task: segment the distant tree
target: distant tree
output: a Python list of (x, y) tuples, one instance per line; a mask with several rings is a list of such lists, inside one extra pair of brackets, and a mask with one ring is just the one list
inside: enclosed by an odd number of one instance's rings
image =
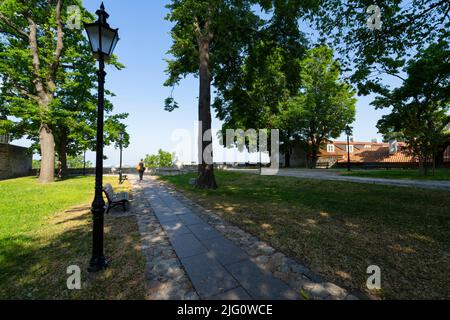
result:
[(173, 166), (175, 161), (175, 155), (171, 153), (163, 151), (162, 149), (159, 149), (158, 154), (154, 155), (147, 155), (145, 159), (144, 160), (146, 167), (153, 168), (168, 168)]
[(426, 49), (421, 51), (408, 65), (405, 70), (407, 77), (401, 87), (390, 91), (381, 96), (377, 97), (373, 104), (376, 108), (392, 108), (392, 113), (383, 117), (377, 125), (381, 133), (390, 136), (394, 134), (406, 141), (412, 152), (419, 159), (424, 174), (428, 174), (428, 164), (435, 160), (440, 148), (448, 138), (447, 132), (450, 122), (450, 51), (449, 42), (442, 41), (431, 45)]
[(40, 160), (34, 160), (33, 158), (32, 163), (32, 169), (40, 169), (41, 165), (41, 164)]
[(293, 136), (301, 142), (308, 152), (313, 166), (316, 164), (321, 146), (329, 139), (338, 138), (349, 124), (355, 120), (356, 106), (355, 92), (350, 85), (340, 80), (340, 63), (333, 59), (333, 51), (326, 46), (321, 46), (308, 51), (306, 57), (301, 63), (301, 85), (298, 95), (283, 105), (277, 121), (280, 127), (291, 128)]
[(159, 156), (157, 155), (147, 155), (145, 159), (144, 160), (146, 167), (154, 169), (159, 167)]
[(78, 155), (80, 156), (69, 156), (67, 159), (68, 168), (75, 169), (79, 169), (84, 168), (84, 164), (87, 168), (91, 168), (93, 167), (93, 163), (90, 161), (86, 161), (86, 163), (85, 164), (84, 159), (83, 155)]

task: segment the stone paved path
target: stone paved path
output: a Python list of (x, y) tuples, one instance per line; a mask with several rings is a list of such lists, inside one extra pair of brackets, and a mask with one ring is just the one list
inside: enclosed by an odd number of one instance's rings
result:
[(231, 242), (173, 196), (169, 194), (167, 190), (153, 180), (148, 180), (144, 183), (144, 194), (149, 200), (150, 204), (162, 227), (168, 236), (171, 244), (198, 294), (201, 299), (237, 299), (241, 300), (258, 299), (300, 299), (299, 295), (281, 280), (274, 278), (271, 274), (260, 269), (243, 250)]
[[(398, 180), (394, 179), (372, 178), (345, 176), (339, 175), (342, 172), (330, 170), (315, 170), (293, 169), (280, 169), (278, 176), (292, 177), (317, 180), (340, 181), (369, 184), (388, 185), (402, 187), (407, 187), (425, 189), (433, 189), (450, 191), (450, 181), (434, 181), (412, 180)], [(259, 170), (245, 169), (229, 169), (229, 171), (236, 172), (254, 174), (259, 174)]]
[(213, 212), (205, 209), (180, 193), (153, 178), (147, 178), (143, 183), (132, 179), (134, 200), (132, 207), (136, 215), (142, 239), (142, 249), (146, 259), (146, 278), (147, 298), (159, 300), (185, 300), (208, 299), (226, 300), (259, 299), (300, 299), (299, 292), (302, 298), (313, 299), (353, 300), (358, 298), (335, 284), (325, 282), (308, 268), (291, 259), (260, 240), (237, 227), (229, 224)]

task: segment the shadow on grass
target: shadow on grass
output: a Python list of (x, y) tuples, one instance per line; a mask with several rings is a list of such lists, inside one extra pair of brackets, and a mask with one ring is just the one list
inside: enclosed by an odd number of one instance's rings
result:
[[(87, 269), (91, 251), (91, 221), (89, 213), (80, 213), (76, 215), (64, 213), (57, 215), (55, 221), (50, 222), (51, 226), (42, 226), (49, 230), (30, 235), (21, 235), (17, 237), (0, 239), (0, 299), (143, 299), (145, 295), (143, 284), (144, 280), (144, 259), (138, 246), (139, 242), (139, 235), (134, 217), (115, 218), (107, 217), (105, 221), (105, 252), (112, 263), (109, 269), (93, 276), (87, 273)], [(67, 289), (67, 268), (72, 265), (78, 265), (82, 271), (82, 290), (72, 291)]]
[(287, 177), (268, 177), (222, 172), (218, 171), (216, 177), (220, 186), (218, 190), (199, 190), (189, 186), (189, 179), (196, 175), (189, 175), (163, 178), (208, 209), (212, 209), (226, 220), (270, 243), (274, 247), (304, 263), (328, 280), (349, 288), (366, 291), (367, 269), (371, 264), (381, 266), (383, 273), (383, 297), (398, 299), (437, 299), (450, 298), (450, 259), (447, 253), (450, 248), (450, 221), (448, 192), (337, 182), (314, 181)]

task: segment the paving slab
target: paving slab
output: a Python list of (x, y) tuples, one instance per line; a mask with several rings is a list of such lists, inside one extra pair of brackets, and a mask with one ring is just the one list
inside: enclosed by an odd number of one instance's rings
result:
[(224, 266), (238, 262), (249, 258), (249, 256), (240, 248), (224, 237), (218, 237), (220, 238), (211, 239), (207, 241), (201, 241), (209, 251), (208, 250), (209, 254), (214, 255)]
[(192, 234), (192, 233), (180, 220), (176, 220), (174, 221), (164, 222), (160, 222), (163, 228), (171, 239), (176, 237), (180, 235), (188, 234)]
[(238, 282), (234, 279), (226, 269), (215, 259), (209, 256), (206, 253), (182, 259), (181, 260), (189, 276), (201, 299), (207, 299), (226, 292), (239, 286)]
[(163, 223), (176, 222), (181, 220), (178, 217), (178, 216), (171, 214), (173, 213), (167, 212), (162, 212), (157, 210), (153, 210), (155, 211), (155, 214), (160, 222)]
[(189, 226), (199, 224), (201, 224), (205, 222), (198, 216), (192, 213), (189, 214), (185, 214), (181, 215), (178, 216), (181, 221), (186, 225)]
[(182, 234), (170, 237), (170, 241), (176, 252), (179, 258), (181, 259), (198, 255), (207, 252), (207, 250), (193, 234), (189, 233), (190, 234)]
[(223, 237), (220, 233), (203, 221), (202, 223), (193, 225), (189, 225), (188, 227), (191, 231), (200, 241), (209, 240), (211, 239)]
[(210, 298), (210, 300), (214, 300), (235, 301), (239, 301), (252, 300), (250, 296), (242, 287), (238, 287), (238, 288), (233, 289), (222, 294), (217, 295)]
[(258, 268), (256, 264), (249, 260), (245, 260), (226, 267), (229, 272), (237, 279), (242, 287), (250, 294), (253, 299), (260, 300), (299, 300), (300, 296), (290, 288), (283, 282), (271, 276), (267, 273)]

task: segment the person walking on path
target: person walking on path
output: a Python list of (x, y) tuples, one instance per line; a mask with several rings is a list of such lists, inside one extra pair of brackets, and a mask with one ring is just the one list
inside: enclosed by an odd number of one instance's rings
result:
[(138, 173), (139, 171), (139, 177), (141, 182), (143, 179), (144, 173), (146, 169), (145, 166), (144, 160), (142, 158), (137, 167)]

